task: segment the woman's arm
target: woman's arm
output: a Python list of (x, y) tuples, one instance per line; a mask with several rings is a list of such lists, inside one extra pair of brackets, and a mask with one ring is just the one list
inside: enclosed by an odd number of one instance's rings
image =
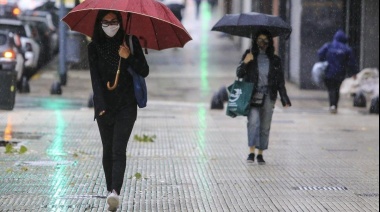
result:
[(238, 66), (236, 74), (238, 78), (244, 78), (247, 74), (247, 66), (248, 64), (246, 60), (248, 54), (250, 53), (248, 49), (244, 54), (241, 61), (240, 65)]
[[(134, 51), (127, 59), (122, 59), (121, 69), (126, 69), (129, 63), (132, 67), (132, 68), (136, 73), (145, 78), (149, 75), (150, 69), (145, 57), (143, 50), (139, 41), (137, 37), (133, 36), (132, 43), (133, 43)], [(129, 40), (128, 42), (128, 46), (129, 44)]]
[(104, 91), (102, 87), (102, 82), (99, 74), (99, 70), (97, 64), (98, 59), (96, 49), (93, 42), (88, 45), (88, 47), (89, 63), (92, 86), (94, 95), (93, 94), (93, 98), (95, 109), (95, 117), (99, 116), (101, 112), (106, 110), (106, 106), (104, 98)]
[(329, 48), (330, 44), (328, 43), (324, 44), (318, 51), (319, 62), (320, 61), (326, 61), (327, 59), (327, 52)]
[(276, 73), (277, 83), (277, 88), (279, 92), (281, 99), (281, 101), (284, 107), (289, 107), (292, 105), (287, 93), (287, 90), (285, 84), (285, 75), (283, 71), (280, 58), (277, 58), (275, 64), (274, 64), (276, 69), (277, 69)]

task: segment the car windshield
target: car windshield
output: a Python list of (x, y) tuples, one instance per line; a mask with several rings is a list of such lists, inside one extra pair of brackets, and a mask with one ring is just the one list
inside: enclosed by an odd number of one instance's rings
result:
[(0, 45), (4, 45), (5, 44), (7, 40), (7, 36), (3, 34), (0, 34)]
[(18, 33), (17, 34), (23, 37), (27, 37), (27, 36), (24, 26), (20, 26), (8, 25), (0, 25), (0, 30), (9, 31), (14, 33)]

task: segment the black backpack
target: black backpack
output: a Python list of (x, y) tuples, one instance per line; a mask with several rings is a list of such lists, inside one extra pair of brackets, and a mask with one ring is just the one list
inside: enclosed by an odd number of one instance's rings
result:
[(353, 102), (354, 107), (365, 108), (367, 107), (367, 103), (366, 96), (365, 97), (364, 93), (361, 92), (357, 94), (356, 95), (354, 98), (354, 104)]
[(371, 114), (379, 114), (379, 97), (375, 97), (377, 98), (373, 98), (371, 102), (370, 113)]

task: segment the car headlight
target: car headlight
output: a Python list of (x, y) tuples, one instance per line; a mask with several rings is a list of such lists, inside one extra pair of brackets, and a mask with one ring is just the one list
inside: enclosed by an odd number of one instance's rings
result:
[(3, 54), (4, 58), (9, 59), (15, 59), (15, 53), (13, 51), (9, 50), (7, 52), (6, 50)]
[(14, 8), (12, 12), (13, 14), (13, 15), (17, 16), (21, 14), (21, 10), (20, 9), (16, 7), (17, 8)]

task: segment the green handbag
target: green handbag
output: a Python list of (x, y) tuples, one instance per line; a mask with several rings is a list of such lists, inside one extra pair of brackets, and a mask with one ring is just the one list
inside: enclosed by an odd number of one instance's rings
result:
[(252, 94), (254, 88), (254, 84), (249, 82), (239, 81), (241, 80), (236, 80), (233, 84), (228, 87), (229, 95), (229, 99), (228, 99), (226, 115), (227, 115), (234, 118), (234, 117), (241, 116), (248, 116), (248, 115), (250, 111), (250, 106)]

